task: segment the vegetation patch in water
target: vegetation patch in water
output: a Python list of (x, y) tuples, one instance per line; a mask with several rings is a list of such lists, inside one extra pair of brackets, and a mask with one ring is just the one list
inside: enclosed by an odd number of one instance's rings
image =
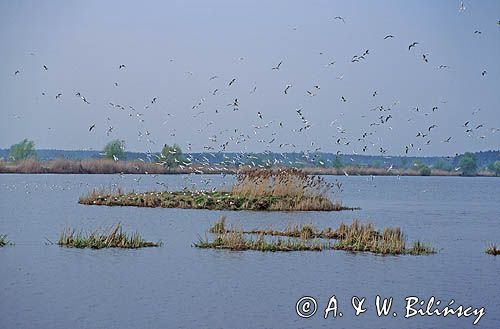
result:
[(196, 191), (160, 192), (124, 193), (120, 190), (110, 193), (101, 192), (94, 190), (87, 195), (80, 197), (79, 203), (89, 205), (126, 206), (149, 207), (180, 208), (224, 210), (253, 210), (276, 211), (322, 211), (355, 210), (344, 206), (340, 203), (329, 200), (326, 194), (335, 186), (341, 190), (341, 183), (328, 183), (318, 176), (309, 176), (298, 170), (291, 169), (277, 171), (263, 170), (253, 170), (238, 175), (237, 180), (230, 192), (212, 191)]
[(492, 245), (485, 250), (486, 254), (492, 255), (497, 256), (495, 255), (500, 255), (500, 249), (499, 247), (495, 245)]
[(7, 235), (0, 235), (0, 247), (3, 247), (7, 245), (12, 244), (7, 238)]
[[(432, 254), (436, 251), (430, 246), (419, 241), (414, 241), (410, 248), (406, 248), (406, 238), (400, 228), (386, 228), (381, 231), (374, 230), (372, 223), (363, 224), (356, 220), (349, 225), (343, 223), (335, 230), (331, 228), (320, 230), (316, 228), (311, 224), (299, 225), (290, 225), (283, 231), (274, 230), (270, 228), (265, 230), (243, 230), (235, 228), (226, 228), (225, 219), (223, 215), (208, 231), (216, 236), (211, 243), (206, 237), (194, 245), (201, 248), (209, 248), (239, 250), (263, 250), (271, 248), (279, 252), (284, 244), (283, 251), (302, 250), (323, 250), (327, 249), (342, 250), (357, 252), (370, 252), (378, 254), (390, 254), (395, 255), (406, 254), (415, 255)], [(281, 237), (277, 239), (265, 240), (264, 236)], [(257, 235), (257, 240), (245, 237), (249, 235)], [(326, 240), (336, 240), (334, 243)], [(286, 240), (280, 239), (287, 236)]]
[(319, 251), (330, 248), (328, 244), (318, 241), (314, 241), (303, 239), (285, 238), (265, 239), (263, 235), (260, 235), (255, 239), (245, 236), (244, 233), (236, 231), (231, 231), (226, 233), (217, 234), (214, 240), (209, 242), (208, 238), (202, 239), (201, 237), (198, 242), (194, 243), (194, 247), (203, 248), (224, 249), (244, 251), (245, 250), (270, 251), (274, 252), (279, 251)]
[(81, 233), (75, 233), (74, 229), (65, 230), (61, 235), (57, 244), (64, 247), (85, 248), (99, 249), (106, 248), (133, 248), (133, 249), (145, 247), (158, 247), (163, 244), (160, 242), (150, 242), (146, 241), (137, 233), (128, 234), (123, 232), (121, 224), (117, 224), (107, 232), (96, 230), (86, 235)]

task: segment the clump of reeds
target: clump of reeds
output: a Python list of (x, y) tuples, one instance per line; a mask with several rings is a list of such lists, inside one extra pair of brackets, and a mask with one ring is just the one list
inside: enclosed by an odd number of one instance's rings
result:
[(437, 252), (429, 245), (424, 243), (419, 240), (412, 242), (412, 246), (407, 252), (412, 255), (432, 254)]
[(7, 235), (0, 235), (0, 247), (3, 247), (10, 244), (12, 243), (7, 239)]
[(227, 229), (225, 223), (225, 216), (214, 223), (209, 232), (217, 235), (217, 238), (211, 243), (205, 242), (205, 247), (211, 245), (212, 247), (229, 249), (238, 248), (235, 244), (229, 244), (229, 238), (236, 238), (231, 234), (237, 234), (240, 241), (244, 240), (244, 234), (259, 236), (257, 237), (269, 236), (290, 237), (289, 242), (293, 240), (308, 241), (316, 241), (319, 239), (328, 240), (333, 239), (338, 241), (332, 244), (321, 244), (321, 249), (330, 249), (343, 250), (357, 252), (370, 252), (380, 254), (389, 254), (396, 255), (403, 254), (418, 255), (435, 253), (435, 250), (430, 246), (425, 244), (420, 241), (415, 241), (410, 248), (406, 248), (406, 237), (399, 227), (391, 228), (385, 228), (381, 231), (376, 231), (371, 223), (364, 224), (355, 219), (350, 225), (341, 223), (337, 229), (327, 228), (321, 230), (315, 227), (311, 224), (297, 225), (288, 225), (283, 231), (268, 229), (243, 230), (231, 228)]
[(163, 244), (160, 242), (150, 242), (146, 241), (137, 233), (127, 234), (122, 231), (122, 227), (119, 222), (107, 232), (97, 230), (85, 235), (81, 233), (75, 233), (74, 229), (65, 230), (61, 235), (57, 244), (61, 246), (79, 248), (90, 248), (94, 249), (109, 248), (131, 248), (154, 247), (158, 247)]
[(226, 217), (223, 215), (220, 216), (220, 217), (209, 230), (210, 233), (218, 234), (225, 233), (226, 231), (225, 225), (225, 221)]
[(213, 241), (211, 243), (208, 238), (202, 239), (200, 238), (198, 242), (193, 244), (195, 247), (202, 248), (227, 249), (241, 251), (246, 250), (269, 251), (320, 251), (328, 247), (328, 245), (319, 241), (314, 241), (303, 239), (297, 239), (289, 238), (285, 239), (281, 238), (265, 240), (264, 235), (260, 235), (255, 239), (245, 237), (242, 232), (232, 230), (225, 233), (217, 234)]
[(500, 249), (497, 245), (493, 244), (487, 248), (485, 252), (488, 254), (493, 255), (500, 255)]
[(258, 233), (256, 239), (248, 238), (248, 231), (244, 231), (235, 227), (226, 228), (226, 216), (222, 215), (210, 228), (209, 233), (215, 234), (215, 238), (210, 242), (207, 237), (204, 239), (200, 238), (198, 242), (193, 244), (195, 247), (202, 248), (227, 249), (232, 250), (247, 250), (270, 251), (304, 251), (302, 250), (318, 251), (329, 248), (329, 244), (320, 242), (319, 240), (313, 240), (311, 235), (315, 227), (305, 225), (297, 236), (299, 238), (290, 238), (284, 239), (280, 237), (275, 239), (265, 239), (265, 233)]
[(242, 195), (249, 197), (269, 196), (304, 197), (324, 197), (332, 189), (333, 185), (325, 181), (322, 177), (314, 175), (306, 175), (302, 170), (291, 168), (293, 169), (280, 169), (275, 171), (266, 169), (254, 169), (238, 173), (236, 180), (231, 192), (235, 194)]

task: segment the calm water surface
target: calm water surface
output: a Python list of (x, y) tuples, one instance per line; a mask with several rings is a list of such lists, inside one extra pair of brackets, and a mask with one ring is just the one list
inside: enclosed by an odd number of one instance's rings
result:
[[(415, 317), (404, 320), (405, 296), (434, 297), (446, 304), (453, 298), (457, 304), (487, 308), (477, 328), (500, 328), (500, 258), (487, 255), (483, 252), (490, 243), (500, 243), (500, 178), (422, 177), (339, 177), (326, 178), (342, 180), (344, 189), (340, 197), (346, 206), (359, 206), (363, 210), (328, 213), (304, 212), (266, 213), (120, 207), (86, 206), (77, 204), (78, 197), (95, 187), (108, 187), (114, 184), (138, 191), (165, 188), (155, 182), (165, 183), (171, 191), (194, 183), (208, 187), (232, 183), (233, 177), (207, 176), (160, 176), (76, 175), (4, 175), (0, 176), (0, 234), (7, 234), (16, 245), (0, 248), (0, 328), (378, 328), (470, 328), (474, 318)], [(409, 240), (420, 239), (430, 243), (439, 251), (433, 256), (383, 256), (337, 251), (284, 253), (238, 252), (195, 249), (192, 245), (222, 213), (226, 213), (228, 223), (236, 223), (245, 228), (283, 228), (289, 223), (313, 223), (319, 227), (336, 227), (341, 221), (349, 223), (354, 219), (373, 222), (375, 227), (400, 226), (407, 234)], [(86, 230), (110, 226), (120, 221), (126, 231), (138, 231), (148, 240), (163, 240), (164, 247), (135, 250), (76, 250), (46, 244), (47, 240), (56, 241), (60, 232), (69, 226)], [(318, 302), (318, 311), (311, 319), (301, 319), (295, 313), (295, 302), (304, 295), (314, 296)], [(374, 300), (376, 295), (394, 298), (393, 310), (399, 315), (379, 318), (375, 315)], [(331, 295), (336, 295), (343, 317), (322, 319), (323, 312)], [(365, 313), (357, 318), (350, 304), (351, 296), (367, 297)]]

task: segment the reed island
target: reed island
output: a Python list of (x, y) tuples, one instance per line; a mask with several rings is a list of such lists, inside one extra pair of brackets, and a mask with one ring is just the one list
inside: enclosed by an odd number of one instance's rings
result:
[(185, 190), (172, 192), (168, 191), (143, 192), (139, 193), (135, 192), (125, 193), (120, 189), (110, 193), (93, 190), (87, 195), (80, 197), (79, 203), (87, 205), (124, 206), (149, 207), (178, 208), (221, 210), (288, 211), (328, 211), (351, 210), (358, 209), (343, 206), (341, 202), (329, 200), (328, 195), (334, 194), (333, 189), (340, 191), (342, 187), (341, 182), (329, 183), (319, 176), (306, 174), (302, 171), (297, 169), (284, 169), (276, 170), (254, 169), (237, 174), (236, 181), (229, 192), (225, 191), (197, 191)]

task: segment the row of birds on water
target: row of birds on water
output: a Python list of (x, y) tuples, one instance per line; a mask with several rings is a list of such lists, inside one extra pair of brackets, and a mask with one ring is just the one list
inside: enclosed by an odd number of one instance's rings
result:
[[(261, 110), (256, 113), (256, 122), (251, 124), (250, 132), (236, 128), (219, 130), (209, 136), (207, 145), (203, 146), (203, 150), (208, 153), (223, 152), (229, 149), (230, 144), (241, 145), (241, 158), (234, 160), (232, 164), (245, 164), (244, 155), (248, 142), (257, 138), (257, 142), (265, 145), (265, 153), (271, 153), (270, 149), (275, 145), (283, 153), (296, 150), (297, 144), (280, 139), (280, 130), (286, 127), (284, 120), (276, 121), (265, 121), (266, 114)], [(370, 149), (386, 156), (388, 151), (378, 133), (380, 128), (385, 128), (389, 131), (393, 130), (392, 123), (395, 118), (400, 116), (398, 108), (400, 101), (395, 101), (388, 105), (377, 105), (361, 115), (361, 119), (373, 119), (358, 136), (354, 136), (355, 132), (348, 131), (340, 122), (344, 112), (340, 113), (338, 118), (330, 122), (330, 127), (337, 131), (332, 137), (332, 143), (345, 150), (356, 144), (360, 147), (349, 152), (355, 155), (365, 153)], [(152, 137), (151, 130), (143, 126), (151, 109), (157, 106), (160, 96), (154, 96), (140, 110), (130, 105), (122, 105), (112, 101), (107, 101), (110, 109), (126, 113), (128, 117), (137, 119), (140, 124), (137, 137), (140, 141), (145, 140), (150, 158), (158, 160), (156, 153), (152, 149), (157, 142)], [(206, 117), (207, 111), (205, 104), (208, 97), (215, 96), (228, 92), (238, 81), (238, 77), (232, 77), (218, 87), (211, 90), (191, 107), (193, 120), (199, 118), (204, 125), (194, 132), (201, 134), (217, 124)], [(432, 134), (441, 126), (436, 122), (431, 122), (415, 132), (415, 140), (405, 145), (402, 150), (405, 154), (409, 154), (414, 150), (422, 151), (424, 147), (430, 145), (433, 141)], [(471, 118), (462, 125), (465, 135), (485, 140), (487, 129), (493, 134), (500, 130), (495, 127), (485, 127), (484, 123)], [(313, 123), (307, 119), (307, 111), (301, 108), (295, 109), (299, 126), (286, 131), (293, 133), (292, 139), (302, 139), (305, 137), (294, 135), (304, 133), (314, 127)], [(440, 106), (435, 105), (427, 111), (417, 106), (408, 110), (410, 115), (407, 121), (428, 117), (440, 111)], [(304, 157), (310, 161), (315, 161), (322, 149), (312, 140), (307, 150), (303, 151)], [(367, 49), (352, 56), (350, 63), (359, 63), (365, 61), (370, 57), (372, 50)], [(225, 106), (234, 112), (240, 111), (244, 106), (238, 97), (235, 97)], [(313, 84), (304, 94), (314, 98), (321, 93), (321, 84)], [(115, 131), (111, 117), (107, 115), (105, 132), (107, 136), (112, 136)], [(270, 67), (271, 72), (281, 72), (286, 66), (285, 59)], [(74, 95), (86, 105), (94, 103), (79, 91), (75, 91)], [(421, 44), (417, 41), (411, 41), (408, 46), (408, 52), (414, 52)], [(289, 95), (293, 90), (293, 84), (289, 83), (283, 87), (282, 94)], [(430, 52), (421, 54), (423, 63), (429, 63), (431, 59)], [(88, 125), (88, 132), (93, 133), (100, 124), (93, 122)], [(174, 113), (162, 113), (167, 116), (162, 125), (167, 125), (174, 116)], [(191, 165), (193, 158), (189, 158), (178, 165), (182, 167)], [(127, 64), (116, 64), (119, 71), (127, 71)], [(209, 82), (222, 80), (217, 74), (209, 77)], [(453, 136), (447, 136), (439, 142), (449, 143), (453, 140)], [(283, 163), (283, 159), (275, 159), (268, 164), (276, 165)], [(380, 93), (377, 89), (369, 93), (375, 100)], [(344, 104), (349, 101), (348, 97), (341, 95), (339, 101)], [(392, 34), (387, 34), (381, 39), (386, 40), (397, 38)], [(330, 61), (324, 66), (328, 68), (335, 67), (336, 61)], [(168, 137), (176, 138), (176, 129), (172, 128)], [(59, 92), (55, 96), (55, 100), (63, 100), (63, 93)], [(214, 109), (215, 114), (225, 113), (220, 106)], [(346, 20), (339, 15), (333, 18), (345, 24)], [(441, 64), (436, 69), (449, 69), (449, 65)], [(257, 93), (257, 85), (250, 89), (250, 94)], [(187, 150), (192, 152), (192, 144), (187, 141)], [(21, 75), (21, 69), (14, 70), (14, 76)], [(480, 73), (483, 78), (488, 74), (484, 68)], [(474, 30), (473, 35), (482, 35), (482, 31)], [(50, 70), (45, 63), (42, 67), (45, 72)], [(342, 80), (345, 74), (339, 74), (336, 80)], [(481, 109), (472, 110), (472, 115), (476, 115)], [(207, 157), (205, 165), (211, 165), (211, 161)], [(114, 82), (115, 87), (119, 86), (118, 82)], [(258, 139), (262, 135), (267, 138)], [(48, 95), (43, 91), (42, 96)], [(185, 74), (192, 75), (192, 71)], [(339, 148), (337, 154), (342, 153)], [(372, 112), (379, 114), (373, 116)], [(14, 117), (20, 118), (19, 114)]]

